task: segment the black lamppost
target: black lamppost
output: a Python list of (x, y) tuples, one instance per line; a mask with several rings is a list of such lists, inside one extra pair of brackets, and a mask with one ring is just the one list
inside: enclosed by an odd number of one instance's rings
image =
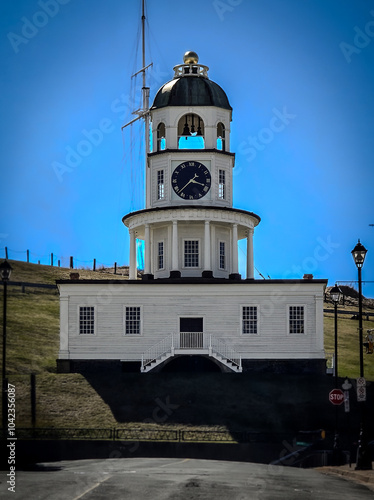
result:
[[(330, 291), (330, 297), (334, 304), (334, 326), (335, 340), (334, 361), (335, 389), (338, 389), (338, 346), (337, 323), (337, 307), (340, 300), (341, 292), (340, 288), (336, 284)], [(335, 465), (339, 465), (341, 461), (341, 455), (339, 442), (338, 427), (338, 404), (335, 407), (335, 432), (333, 450), (333, 461)]]
[(7, 282), (9, 281), (12, 269), (11, 265), (5, 259), (0, 265), (0, 276), (3, 283), (3, 335), (2, 368), (2, 421), (3, 433), (5, 434), (6, 430), (7, 420), (7, 385), (8, 387), (6, 376), (6, 318), (7, 296)]
[[(363, 346), (363, 336), (362, 313), (362, 281), (361, 270), (363, 266), (367, 251), (367, 249), (358, 241), (358, 242), (352, 251), (352, 255), (358, 270), (359, 300), (359, 337), (360, 359), (360, 378), (364, 378)], [(372, 468), (371, 458), (366, 445), (365, 426), (365, 416), (364, 411), (365, 401), (360, 401), (361, 409), (361, 418), (360, 431), (357, 454), (356, 470), (371, 470)]]

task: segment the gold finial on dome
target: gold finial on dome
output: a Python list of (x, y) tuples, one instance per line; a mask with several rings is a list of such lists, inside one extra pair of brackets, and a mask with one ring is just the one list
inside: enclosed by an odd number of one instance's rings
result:
[(184, 57), (183, 59), (185, 64), (197, 64), (199, 59), (198, 54), (197, 56), (196, 52), (191, 51), (187, 51), (184, 55)]

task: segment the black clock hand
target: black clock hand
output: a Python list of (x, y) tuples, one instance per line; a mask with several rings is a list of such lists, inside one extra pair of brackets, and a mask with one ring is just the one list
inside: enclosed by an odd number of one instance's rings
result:
[(180, 194), (192, 181), (193, 183), (193, 179), (190, 179), (183, 188), (182, 187), (179, 191)]
[(201, 183), (192, 179), (190, 182), (201, 185), (201, 186), (205, 186), (205, 184), (203, 183)]
[(191, 183), (196, 183), (198, 182), (194, 180), (194, 179), (199, 176), (195, 173), (193, 178), (188, 181), (184, 187), (179, 190), (179, 194), (180, 193)]

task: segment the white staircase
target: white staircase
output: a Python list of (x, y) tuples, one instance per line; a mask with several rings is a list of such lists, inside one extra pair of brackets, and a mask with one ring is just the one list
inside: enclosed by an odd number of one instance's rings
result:
[(210, 334), (208, 335), (201, 332), (181, 332), (179, 333), (174, 333), (166, 337), (146, 351), (142, 356), (141, 372), (148, 372), (165, 361), (167, 359), (176, 355), (196, 354), (199, 355), (208, 355), (214, 358), (233, 371), (238, 373), (242, 372), (241, 356), (237, 352), (224, 342)]

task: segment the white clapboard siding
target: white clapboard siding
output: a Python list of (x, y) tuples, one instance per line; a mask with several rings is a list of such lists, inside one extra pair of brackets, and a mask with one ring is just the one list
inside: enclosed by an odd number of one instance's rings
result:
[[(302, 282), (298, 284), (277, 283), (273, 284), (244, 282), (219, 284), (184, 284), (132, 283), (104, 284), (68, 283), (59, 285), (61, 298), (68, 296), (68, 318), (62, 318), (61, 335), (66, 335), (65, 320), (68, 324), (68, 358), (73, 359), (108, 359), (141, 360), (141, 354), (168, 335), (179, 331), (179, 317), (203, 317), (204, 333), (213, 335), (227, 343), (241, 355), (243, 359), (276, 359), (319, 358), (323, 357), (323, 326), (322, 313), (323, 283)], [(142, 328), (142, 335), (125, 335), (124, 326), (124, 306), (141, 306)], [(288, 305), (303, 305), (305, 309), (305, 334), (289, 334), (287, 321)], [(94, 335), (78, 335), (79, 307), (86, 305), (95, 306), (96, 327)], [(258, 306), (258, 334), (241, 334), (241, 306)]]

